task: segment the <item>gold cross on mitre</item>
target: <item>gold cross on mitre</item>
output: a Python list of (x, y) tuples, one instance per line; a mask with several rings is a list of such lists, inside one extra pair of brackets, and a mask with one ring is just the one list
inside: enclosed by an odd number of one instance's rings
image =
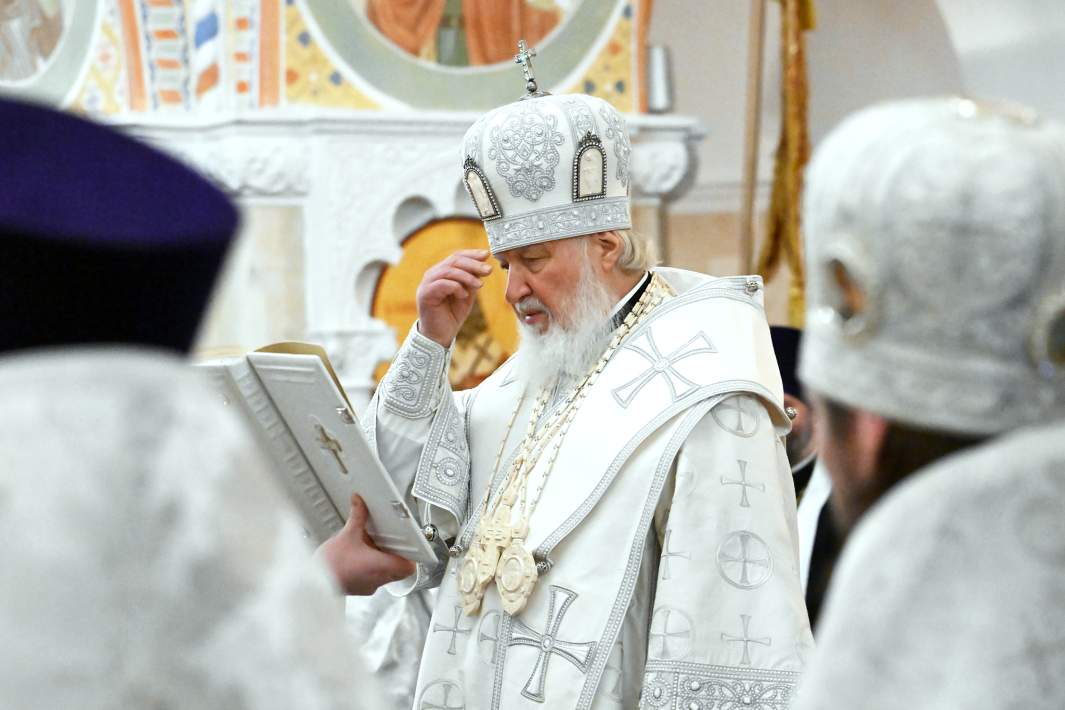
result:
[(527, 94), (522, 98), (527, 98), (546, 95), (540, 91), (534, 74), (532, 60), (537, 54), (535, 48), (529, 48), (525, 40), (521, 38), (518, 43), (518, 52), (514, 58), (515, 63), (520, 64), (526, 81), (526, 88)]

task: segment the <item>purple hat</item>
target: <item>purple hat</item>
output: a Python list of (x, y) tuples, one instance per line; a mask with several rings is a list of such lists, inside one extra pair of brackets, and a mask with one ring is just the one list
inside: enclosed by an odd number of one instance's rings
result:
[(82, 343), (132, 343), (186, 351), (191, 345), (215, 279), (239, 220), (232, 204), (219, 190), (178, 162), (111, 129), (43, 107), (0, 99), (0, 328), (0, 350)]

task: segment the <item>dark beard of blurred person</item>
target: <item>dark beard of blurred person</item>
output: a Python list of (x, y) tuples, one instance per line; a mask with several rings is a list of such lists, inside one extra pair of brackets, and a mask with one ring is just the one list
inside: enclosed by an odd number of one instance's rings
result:
[(868, 510), (895, 485), (913, 473), (932, 463), (981, 443), (985, 438), (955, 435), (951, 433), (911, 427), (892, 420), (884, 420), (884, 430), (878, 450), (873, 453), (869, 451), (863, 426), (856, 411), (831, 399), (817, 397), (814, 405), (819, 411), (819, 428), (823, 432), (818, 451), (828, 470), (833, 486), (830, 504), (836, 528), (845, 536)]

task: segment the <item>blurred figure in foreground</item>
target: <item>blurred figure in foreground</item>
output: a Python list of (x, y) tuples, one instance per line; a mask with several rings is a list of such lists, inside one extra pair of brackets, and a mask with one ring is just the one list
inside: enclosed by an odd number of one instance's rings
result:
[(5, 290), (0, 308), (0, 433), (0, 570), (0, 695), (4, 707), (96, 710), (127, 707), (279, 710), (293, 708), (341, 710), (368, 707), (360, 698), (377, 697), (370, 678), (356, 679), (350, 641), (340, 629), (340, 601), (327, 571), (313, 562), (298, 520), (278, 490), (244, 425), (203, 387), (178, 356), (189, 347), (237, 222), (236, 212), (222, 194), (179, 164), (110, 130), (49, 110), (0, 99), (0, 162), (6, 171), (0, 195), (0, 262)]
[(805, 387), (816, 394), (814, 405), (823, 440), (819, 452), (833, 479), (832, 503), (842, 525), (854, 526), (832, 584), (813, 662), (798, 693), (797, 708), (1060, 708), (1065, 706), (1065, 677), (1059, 671), (1065, 652), (1065, 284), (1065, 129), (1022, 110), (959, 100), (922, 100), (872, 107), (845, 121), (819, 148), (810, 169), (803, 217), (808, 236), (809, 308), (800, 371)]

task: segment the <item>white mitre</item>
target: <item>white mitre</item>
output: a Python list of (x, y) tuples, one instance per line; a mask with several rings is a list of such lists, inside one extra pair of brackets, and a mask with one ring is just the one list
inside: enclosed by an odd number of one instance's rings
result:
[(92, 710), (146, 708), (354, 710), (369, 678), (356, 683), (339, 600), (324, 570), (314, 566), (299, 523), (273, 483), (244, 426), (177, 361), (160, 354), (82, 350), (74, 353), (11, 357), (0, 359), (0, 571), (0, 695), (4, 707)]
[(925, 99), (880, 105), (854, 114), (826, 138), (816, 152), (808, 172), (803, 218), (807, 237), (808, 315), (799, 372), (806, 386), (843, 403), (921, 427), (972, 435), (986, 435), (1065, 416), (1065, 129), (1021, 109), (986, 105), (962, 99)]
[(529, 93), (520, 100), (493, 110), (478, 119), (465, 134), (463, 145), (464, 183), (485, 225), (492, 254), (541, 242), (631, 228), (630, 191), (630, 140), (624, 118), (612, 105), (598, 98), (580, 94), (552, 95), (536, 91), (535, 82), (530, 81)]

